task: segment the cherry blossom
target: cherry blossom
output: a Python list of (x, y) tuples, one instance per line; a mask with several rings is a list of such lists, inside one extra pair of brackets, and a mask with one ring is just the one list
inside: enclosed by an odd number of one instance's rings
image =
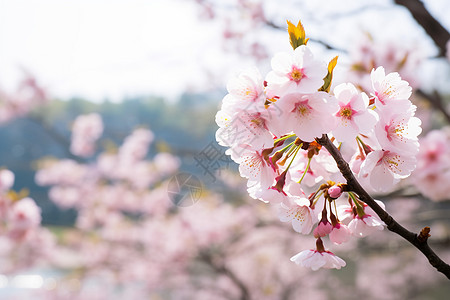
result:
[(0, 180), (3, 180), (0, 190), (0, 216), (2, 220), (0, 223), (0, 273), (4, 274), (8, 274), (39, 265), (40, 262), (47, 261), (54, 250), (53, 246), (55, 242), (54, 236), (45, 228), (41, 227), (41, 210), (33, 199), (28, 196), (24, 196), (24, 191), (18, 192), (11, 190), (14, 180), (14, 173), (6, 168), (0, 171)]
[(293, 201), (294, 203), (289, 207), (282, 203), (279, 207), (279, 217), (280, 221), (285, 222), (291, 222), (294, 230), (300, 233), (305, 234), (309, 234), (314, 224), (317, 220), (313, 211), (310, 207), (310, 201), (305, 198), (298, 198)]
[(249, 178), (249, 180), (256, 181), (260, 182), (262, 187), (269, 187), (273, 184), (275, 177), (276, 173), (272, 166), (268, 163), (263, 154), (262, 151), (247, 151), (242, 154), (241, 158), (241, 162), (239, 166), (239, 170), (240, 174), (244, 177)]
[(446, 182), (450, 177), (450, 139), (448, 133), (442, 130), (432, 130), (424, 137), (420, 141), (421, 146), (417, 158), (418, 159), (417, 168), (413, 173), (412, 180), (420, 192), (431, 200), (436, 201), (441, 201), (449, 199), (449, 195), (447, 185), (441, 183)]
[(360, 93), (351, 83), (344, 83), (334, 87), (334, 93), (337, 99), (339, 107), (339, 111), (334, 115), (337, 117), (339, 125), (333, 130), (333, 134), (336, 139), (343, 142), (356, 143), (355, 139), (358, 134), (369, 134), (373, 129), (378, 117), (374, 111), (368, 108), (369, 104), (369, 97), (364, 93)]
[(413, 109), (402, 111), (402, 107), (397, 108), (395, 103), (390, 105), (390, 109), (384, 111), (375, 127), (375, 133), (382, 148), (386, 150), (399, 151), (405, 153), (416, 154), (419, 149), (419, 145), (417, 136), (421, 133), (421, 120), (413, 116)]
[(329, 269), (333, 268), (338, 269), (346, 265), (345, 261), (333, 254), (332, 252), (326, 251), (321, 252), (317, 250), (304, 250), (291, 258), (291, 260), (297, 264), (301, 265), (304, 267), (310, 268), (315, 271), (321, 268)]
[(257, 106), (257, 105), (264, 97), (263, 79), (260, 73), (255, 67), (241, 72), (238, 76), (233, 78), (228, 82), (227, 87), (228, 93), (227, 100), (223, 102), (222, 109), (231, 113), (244, 110), (248, 111)]
[(27, 233), (36, 228), (40, 225), (41, 219), (41, 213), (40, 209), (36, 204), (31, 198), (23, 198), (12, 206), (8, 216), (9, 230), (9, 235), (15, 239), (23, 239)]
[(220, 145), (225, 146), (232, 147), (236, 145), (250, 144), (255, 148), (271, 147), (273, 143), (273, 138), (271, 133), (266, 126), (270, 118), (270, 117), (266, 110), (262, 110), (261, 112), (251, 112), (243, 111), (229, 118), (229, 122), (225, 126), (220, 128), (216, 133), (216, 138)]
[[(281, 97), (277, 104), (283, 113), (281, 117), (268, 123), (268, 127), (272, 130), (272, 123), (279, 123), (284, 125), (278, 125), (274, 128), (276, 137), (292, 131), (301, 139), (308, 142), (313, 141), (315, 137), (321, 136), (322, 133), (331, 131), (336, 126), (336, 122), (335, 118), (330, 118), (330, 115), (337, 111), (337, 104), (335, 98), (324, 92), (318, 92), (311, 94), (291, 93)], [(283, 132), (277, 132), (275, 128), (281, 127), (285, 128)]]
[[(411, 88), (396, 72), (386, 74), (383, 67), (373, 69), (370, 76), (372, 87), (366, 88), (371, 98), (364, 92), (359, 91), (355, 84), (345, 83), (338, 85), (330, 93), (333, 68), (337, 62), (337, 58), (332, 59), (327, 68), (314, 57), (307, 43), (301, 23), (296, 26), (289, 22), (290, 43), (295, 50), (291, 53), (277, 53), (272, 60), (272, 68), (261, 85), (261, 75), (256, 71), (244, 73), (231, 80), (227, 87), (229, 92), (223, 99), (221, 110), (216, 114), (216, 122), (219, 126), (215, 136), (220, 145), (227, 147), (226, 153), (238, 164), (241, 176), (247, 178), (247, 191), (251, 197), (277, 207), (279, 220), (291, 224), (294, 231), (306, 235), (312, 232), (317, 241), (317, 250), (302, 251), (291, 260), (312, 268), (338, 268), (345, 265), (330, 252), (325, 251), (321, 239), (328, 236), (334, 244), (341, 244), (349, 241), (351, 236), (361, 237), (384, 228), (384, 224), (374, 212), (367, 208), (358, 196), (345, 188), (345, 181), (333, 158), (316, 139), (325, 135), (329, 136), (344, 158), (350, 160), (351, 167), (360, 182), (368, 191), (385, 192), (392, 190), (397, 182), (408, 177), (416, 166), (419, 146), (418, 136), (421, 132), (421, 121), (415, 117), (416, 106), (410, 102)], [(352, 204), (342, 211), (338, 209), (346, 197)], [(319, 221), (319, 211), (322, 215)]]
[(336, 223), (336, 225), (333, 225), (332, 231), (329, 233), (329, 237), (332, 242), (336, 244), (341, 244), (346, 242), (350, 239), (351, 235), (351, 232), (349, 228), (344, 224), (340, 223)]
[(371, 187), (377, 191), (386, 191), (392, 188), (393, 185), (401, 178), (409, 176), (416, 166), (416, 157), (386, 150), (375, 150), (368, 154), (361, 166), (359, 176), (364, 182), (365, 178), (370, 183)]
[(15, 177), (13, 172), (7, 169), (4, 169), (0, 170), (0, 191), (6, 191), (12, 188), (12, 185), (13, 187)]
[[(364, 237), (378, 230), (383, 230), (385, 225), (384, 223), (372, 209), (362, 202), (362, 204), (358, 202), (356, 206), (342, 205), (339, 208), (340, 216), (342, 220), (348, 222), (347, 226), (349, 231), (353, 235), (357, 237)], [(375, 200), (381, 208), (385, 209), (384, 203), (378, 200)]]
[(33, 109), (48, 102), (49, 98), (45, 90), (37, 81), (35, 77), (25, 70), (24, 76), (14, 92), (6, 91), (0, 87), (0, 124), (8, 122), (15, 118), (23, 116), (30, 112)]
[(280, 97), (286, 94), (294, 92), (301, 93), (312, 93), (318, 90), (323, 85), (323, 79), (327, 73), (326, 65), (320, 62), (315, 60), (311, 51), (307, 46), (303, 45), (294, 50), (292, 54), (283, 52), (275, 55), (271, 62), (273, 70), (267, 75), (266, 80), (268, 84), (267, 88), (267, 92), (271, 97), (276, 96)]
[(348, 225), (348, 228), (351, 233), (355, 236), (360, 237), (364, 237), (372, 233), (377, 230), (383, 230), (385, 225), (378, 217), (371, 215), (365, 214), (365, 215), (361, 217), (357, 215)]
[(371, 72), (371, 77), (373, 92), (376, 102), (376, 106), (380, 109), (389, 103), (398, 101), (402, 103), (406, 106), (410, 105), (407, 100), (411, 95), (411, 88), (407, 82), (401, 79), (398, 73), (394, 72), (386, 75), (383, 67), (379, 67)]
[(86, 115), (81, 115), (76, 118), (73, 124), (71, 145), (70, 148), (72, 153), (76, 155), (86, 157), (92, 155), (95, 148), (94, 144), (96, 140), (100, 137), (103, 131), (103, 124), (100, 115), (93, 113)]

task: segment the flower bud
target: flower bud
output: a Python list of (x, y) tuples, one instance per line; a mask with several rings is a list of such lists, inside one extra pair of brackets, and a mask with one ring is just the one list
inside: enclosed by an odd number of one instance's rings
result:
[(333, 186), (328, 189), (328, 193), (331, 198), (335, 199), (340, 197), (343, 191), (341, 187), (339, 186)]

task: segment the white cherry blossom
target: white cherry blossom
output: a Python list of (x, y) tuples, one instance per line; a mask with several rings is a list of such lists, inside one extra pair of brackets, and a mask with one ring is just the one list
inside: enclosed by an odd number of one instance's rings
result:
[(317, 222), (317, 218), (314, 218), (315, 216), (313, 211), (310, 207), (310, 202), (308, 199), (299, 197), (294, 200), (294, 202), (290, 207), (284, 204), (280, 204), (278, 211), (278, 215), (281, 222), (291, 222), (293, 229), (297, 232), (304, 234), (309, 234), (311, 231), (313, 225)]
[(345, 261), (340, 258), (329, 251), (320, 252), (316, 250), (305, 250), (290, 258), (290, 260), (301, 266), (305, 267), (310, 268), (315, 271), (321, 268), (330, 269), (334, 268), (335, 269), (339, 269), (346, 265)]
[(409, 176), (416, 166), (416, 157), (386, 150), (375, 150), (368, 154), (361, 166), (359, 177), (363, 179), (366, 177), (374, 191), (385, 192), (392, 188), (395, 183), (400, 179)]
[(383, 67), (379, 67), (376, 69), (371, 71), (371, 77), (373, 91), (373, 95), (375, 96), (375, 105), (380, 109), (384, 106), (394, 101), (399, 101), (405, 103), (405, 105), (409, 105), (409, 101), (407, 101), (411, 95), (412, 89), (406, 81), (402, 80), (399, 74), (395, 72), (386, 75)]

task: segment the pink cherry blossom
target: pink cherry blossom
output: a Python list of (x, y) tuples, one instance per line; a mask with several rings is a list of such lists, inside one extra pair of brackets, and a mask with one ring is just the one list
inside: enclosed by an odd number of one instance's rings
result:
[(73, 124), (72, 133), (71, 148), (71, 152), (76, 155), (86, 157), (92, 155), (95, 149), (94, 144), (101, 135), (103, 131), (103, 123), (99, 114), (94, 113), (86, 115), (81, 115), (76, 118)]
[[(333, 129), (336, 125), (336, 119), (329, 116), (337, 111), (337, 106), (336, 99), (327, 93), (323, 92), (318, 92), (311, 94), (303, 94), (295, 93), (287, 94), (279, 99), (276, 103), (282, 112), (282, 116), (276, 119), (271, 120), (268, 124), (268, 128), (272, 130), (276, 136), (281, 136), (292, 131), (302, 140), (309, 142), (313, 141), (315, 137), (319, 137)], [(279, 128), (285, 128), (282, 132)]]
[(450, 169), (435, 173), (422, 173), (418, 172), (418, 174), (414, 176), (413, 180), (418, 190), (427, 198), (431, 200), (436, 202), (449, 200), (450, 196), (448, 185), (443, 183), (450, 182)]
[(227, 123), (216, 131), (216, 139), (220, 145), (229, 147), (238, 146), (243, 144), (250, 145), (256, 149), (265, 147), (267, 148), (273, 146), (273, 137), (267, 126), (270, 116), (263, 106), (261, 111), (256, 111), (252, 112), (248, 111), (242, 111), (229, 118)]
[(402, 111), (403, 108), (397, 108), (396, 103), (392, 103), (389, 110), (385, 110), (380, 116), (380, 120), (375, 127), (375, 134), (381, 146), (384, 150), (390, 150), (405, 153), (409, 153), (415, 155), (419, 149), (419, 145), (417, 136), (421, 133), (421, 120), (413, 116), (413, 110)]
[[(339, 206), (339, 215), (341, 220), (346, 221), (350, 220), (347, 226), (352, 235), (359, 237), (364, 237), (378, 230), (383, 230), (385, 225), (384, 223), (372, 209), (365, 204), (363, 202), (361, 208), (351, 207), (348, 204)], [(384, 203), (378, 200), (375, 200), (381, 208), (385, 209)]]
[(400, 101), (406, 103), (411, 95), (411, 88), (407, 82), (401, 79), (398, 73), (390, 73), (386, 75), (383, 67), (379, 67), (371, 72), (371, 77), (373, 92), (376, 101), (376, 105), (380, 110), (383, 106), (387, 105), (393, 101)]
[(158, 173), (162, 175), (173, 174), (179, 167), (181, 163), (179, 158), (169, 153), (165, 152), (161, 152), (157, 154), (156, 154), (153, 160), (153, 162)]
[(230, 79), (227, 85), (228, 95), (223, 100), (222, 110), (232, 113), (244, 110), (249, 110), (260, 105), (264, 104), (264, 92), (263, 79), (260, 73), (255, 67), (244, 71), (234, 78)]
[(410, 175), (416, 164), (416, 156), (404, 155), (396, 152), (381, 150), (375, 150), (368, 154), (361, 166), (359, 177), (364, 180), (367, 179), (372, 188), (377, 191), (387, 191), (392, 188), (395, 183), (401, 178), (404, 178)]
[(359, 237), (364, 237), (378, 230), (383, 230), (385, 224), (378, 217), (374, 215), (370, 215), (366, 214), (362, 217), (357, 216), (348, 224), (348, 228), (353, 235)]
[(1, 169), (0, 172), (0, 192), (3, 192), (8, 190), (11, 189), (14, 183), (14, 177), (15, 179), (14, 173), (7, 169)]
[(447, 185), (442, 183), (448, 182), (450, 175), (450, 139), (448, 133), (441, 130), (433, 130), (420, 140), (421, 147), (417, 159), (418, 159), (417, 168), (412, 175), (412, 180), (421, 193), (432, 201), (442, 201), (450, 198)]
[(327, 68), (324, 63), (314, 60), (313, 54), (307, 46), (303, 45), (294, 50), (293, 54), (284, 52), (276, 54), (272, 60), (272, 71), (266, 76), (267, 86), (267, 92), (270, 99), (274, 96), (278, 96), (280, 97), (286, 94), (295, 92), (300, 93), (312, 93), (317, 91), (323, 84), (323, 79), (327, 73)]
[(308, 164), (308, 155), (307, 151), (299, 151), (290, 169), (289, 170), (292, 180), (298, 181), (303, 177), (302, 183), (309, 187), (312, 187), (321, 182), (329, 180), (335, 180), (334, 175), (340, 173), (331, 155), (326, 151), (320, 151), (319, 155), (314, 155), (309, 163), (309, 167), (304, 177), (303, 175)]
[(146, 155), (148, 151), (148, 147), (154, 138), (154, 134), (148, 129), (140, 128), (133, 131), (132, 134), (127, 137), (122, 145), (119, 149), (119, 156), (124, 160), (130, 160), (131, 162), (143, 159)]
[(30, 73), (25, 70), (23, 79), (19, 84), (14, 92), (3, 90), (0, 86), (0, 124), (10, 121), (14, 118), (22, 116), (28, 113), (37, 106), (42, 105), (49, 101), (49, 98), (46, 91), (38, 84), (36, 79)]
[(278, 212), (278, 215), (281, 222), (291, 222), (293, 229), (297, 232), (304, 234), (310, 234), (312, 227), (317, 220), (314, 217), (313, 211), (310, 207), (310, 201), (305, 198), (297, 198), (293, 201), (292, 205), (288, 206), (285, 204), (280, 204)]
[(332, 231), (329, 233), (329, 237), (331, 241), (335, 244), (341, 244), (346, 242), (350, 239), (351, 235), (351, 232), (348, 227), (344, 224), (340, 223), (336, 223), (333, 227)]
[(290, 195), (283, 190), (279, 191), (277, 189), (270, 187), (263, 187), (260, 182), (248, 180), (248, 190), (249, 196), (255, 199), (258, 199), (266, 203), (276, 204), (283, 203), (290, 203)]
[(257, 181), (261, 183), (261, 188), (266, 188), (271, 187), (276, 177), (276, 173), (270, 164), (266, 160), (260, 151), (247, 151), (242, 154), (240, 163), (239, 167), (239, 171), (242, 177), (245, 177), (252, 181)]
[(424, 137), (420, 141), (420, 150), (416, 160), (418, 160), (416, 173), (438, 173), (442, 170), (450, 167), (450, 139), (449, 134), (445, 132), (440, 130), (432, 130)]
[(17, 202), (12, 206), (8, 216), (8, 220), (10, 235), (13, 239), (22, 239), (29, 231), (38, 227), (41, 221), (41, 210), (31, 198), (23, 198)]
[(305, 267), (310, 268), (315, 271), (321, 268), (330, 269), (334, 268), (339, 269), (346, 265), (345, 261), (335, 255), (329, 251), (320, 252), (316, 250), (305, 250), (290, 258), (290, 260), (301, 266)]
[(335, 115), (338, 120), (338, 126), (333, 130), (333, 134), (338, 141), (346, 142), (354, 144), (356, 136), (360, 133), (368, 135), (372, 131), (374, 126), (377, 121), (377, 114), (372, 110), (368, 108), (369, 102), (368, 96), (364, 93), (359, 93), (356, 87), (349, 83), (344, 83), (334, 87), (334, 93), (337, 99), (339, 107), (339, 111)]

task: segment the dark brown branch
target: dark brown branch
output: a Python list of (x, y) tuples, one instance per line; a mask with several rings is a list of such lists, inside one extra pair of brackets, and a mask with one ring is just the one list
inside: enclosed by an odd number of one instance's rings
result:
[(440, 95), (437, 91), (435, 91), (431, 94), (426, 93), (422, 90), (419, 89), (414, 92), (416, 93), (420, 96), (427, 100), (433, 107), (442, 113), (442, 114), (450, 125), (450, 115), (447, 110)]
[(413, 17), (417, 22), (426, 32), (438, 47), (440, 51), (438, 56), (445, 57), (446, 53), (446, 44), (449, 39), (450, 41), (450, 34), (430, 13), (425, 7), (422, 1), (416, 0), (395, 0), (396, 4), (403, 6), (410, 12)]
[(327, 135), (324, 135), (320, 138), (316, 138), (317, 142), (327, 149), (334, 159), (335, 160), (340, 171), (346, 180), (349, 190), (355, 192), (359, 197), (363, 201), (377, 213), (380, 218), (387, 226), (389, 230), (398, 234), (412, 244), (425, 255), (432, 266), (442, 273), (450, 280), (450, 266), (440, 259), (429, 246), (426, 239), (422, 238), (418, 239), (418, 235), (408, 230), (394, 220), (385, 210), (381, 208), (359, 183), (352, 172), (348, 164), (343, 158), (340, 152), (330, 140)]

